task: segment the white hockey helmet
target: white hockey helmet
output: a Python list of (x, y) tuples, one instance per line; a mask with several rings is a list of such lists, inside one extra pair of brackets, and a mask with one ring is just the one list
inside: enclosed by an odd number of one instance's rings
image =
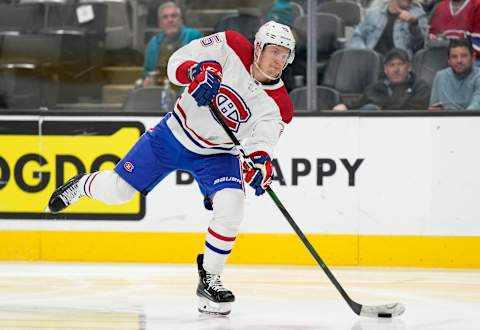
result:
[(255, 36), (254, 45), (256, 50), (258, 44), (261, 51), (265, 45), (272, 44), (285, 47), (289, 49), (290, 53), (286, 63), (290, 64), (293, 62), (295, 55), (295, 39), (293, 34), (289, 26), (282, 24), (278, 23), (274, 21), (269, 21), (261, 26), (257, 32)]

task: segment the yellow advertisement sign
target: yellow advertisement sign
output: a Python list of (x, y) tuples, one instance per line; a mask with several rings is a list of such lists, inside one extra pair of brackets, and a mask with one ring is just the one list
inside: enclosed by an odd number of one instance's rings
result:
[(44, 210), (51, 194), (57, 187), (78, 173), (86, 173), (114, 168), (115, 164), (127, 153), (145, 130), (144, 125), (140, 122), (61, 121), (1, 121), (0, 126), (0, 218), (9, 219), (39, 219), (52, 218), (67, 219), (140, 220), (145, 214), (145, 198), (138, 193), (129, 203), (118, 205), (108, 205), (86, 198), (82, 199), (60, 214), (54, 215), (45, 213)]

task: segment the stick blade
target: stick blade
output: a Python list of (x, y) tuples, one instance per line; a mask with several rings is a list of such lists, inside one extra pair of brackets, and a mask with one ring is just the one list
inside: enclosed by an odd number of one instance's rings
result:
[(382, 318), (389, 318), (399, 316), (403, 314), (405, 310), (404, 304), (399, 303), (394, 303), (390, 304), (380, 305), (374, 306), (370, 306), (362, 305), (360, 313), (361, 316), (377, 318), (377, 317)]

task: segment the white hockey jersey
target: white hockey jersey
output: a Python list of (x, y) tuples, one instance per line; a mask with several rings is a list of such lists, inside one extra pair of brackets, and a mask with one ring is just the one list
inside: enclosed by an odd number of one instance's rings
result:
[[(262, 150), (271, 155), (276, 144), (286, 124), (292, 120), (293, 112), (293, 104), (281, 79), (271, 85), (264, 85), (253, 79), (250, 72), (253, 61), (253, 45), (241, 34), (232, 31), (228, 31), (211, 35), (191, 42), (174, 53), (169, 60), (167, 69), (169, 80), (178, 85), (185, 86), (189, 85), (188, 70), (193, 64), (203, 61), (210, 60), (218, 61), (223, 69), (223, 76), (220, 89), (214, 100), (215, 106), (220, 110), (229, 126), (236, 136), (244, 145), (247, 152)], [(177, 101), (167, 124), (176, 138), (188, 149), (196, 153), (208, 155), (208, 154), (225, 153), (238, 154), (226, 133), (210, 112), (209, 107), (198, 107), (195, 101), (186, 89)]]

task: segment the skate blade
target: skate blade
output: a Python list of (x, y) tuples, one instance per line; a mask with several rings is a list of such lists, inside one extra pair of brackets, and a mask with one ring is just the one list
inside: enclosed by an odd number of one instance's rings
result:
[(217, 303), (203, 297), (199, 297), (198, 307), (198, 311), (204, 314), (215, 315), (228, 315), (231, 311), (231, 303), (229, 302), (221, 303)]

